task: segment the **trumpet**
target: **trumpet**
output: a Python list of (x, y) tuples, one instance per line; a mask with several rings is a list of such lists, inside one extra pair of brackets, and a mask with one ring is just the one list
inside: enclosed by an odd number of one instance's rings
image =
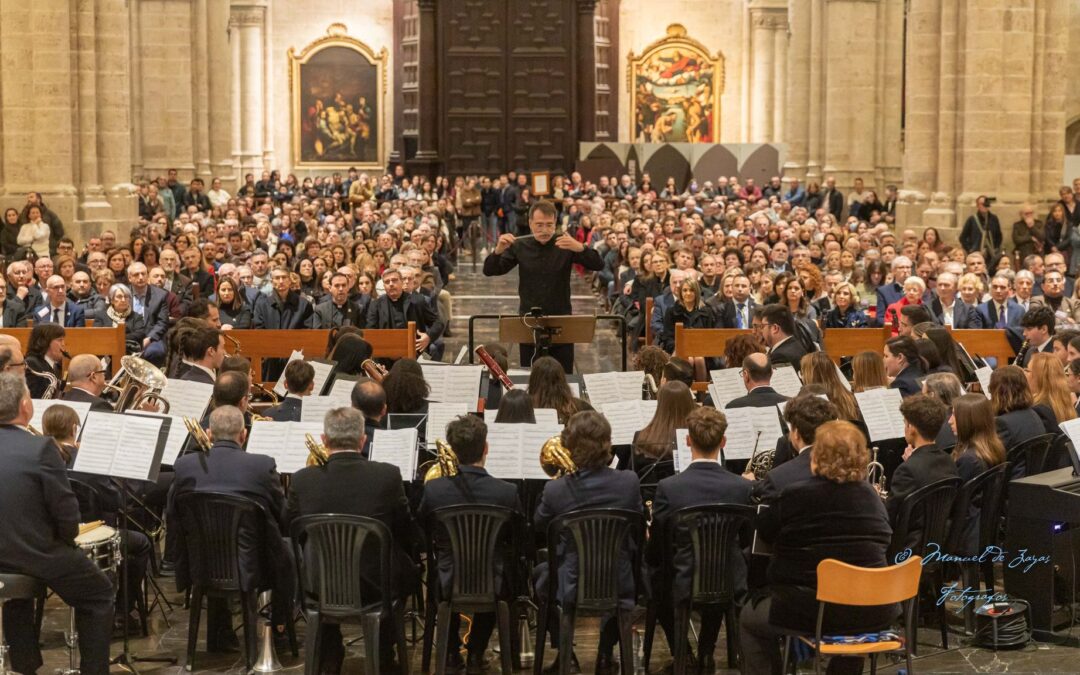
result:
[(306, 466), (325, 466), (328, 459), (328, 453), (326, 447), (322, 444), (318, 442), (312, 434), (309, 433), (305, 435), (305, 444), (309, 452), (309, 455), (306, 462)]
[(561, 434), (548, 439), (541, 448), (539, 460), (541, 466), (545, 473), (553, 478), (561, 477), (576, 471), (576, 466), (568, 449), (563, 445)]
[(500, 381), (503, 387), (508, 391), (514, 388), (514, 384), (503, 370), (482, 344), (475, 348), (474, 352), (486, 366), (490, 374)]
[(201, 426), (198, 421), (190, 417), (184, 417), (183, 421), (187, 431), (195, 441), (199, 447), (204, 452), (208, 452), (212, 444), (206, 432)]
[(436, 458), (431, 464), (424, 474), (424, 482), (444, 477), (450, 477), (458, 474), (459, 460), (456, 454), (448, 443), (441, 439), (436, 439)]
[(361, 363), (361, 368), (369, 378), (377, 382), (381, 383), (388, 373), (385, 367), (371, 359), (367, 359)]
[(867, 479), (883, 499), (887, 498), (885, 467), (878, 460), (879, 447), (875, 446), (871, 448), (872, 452), (871, 459), (867, 466)]

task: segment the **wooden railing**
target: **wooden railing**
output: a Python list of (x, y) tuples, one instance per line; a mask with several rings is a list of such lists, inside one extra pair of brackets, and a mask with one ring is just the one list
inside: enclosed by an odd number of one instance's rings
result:
[[(126, 354), (125, 341), (125, 331), (122, 325), (108, 328), (65, 328), (65, 338), (66, 350), (73, 355), (86, 353), (110, 357), (112, 363), (119, 364), (120, 359)], [(20, 341), (24, 355), (27, 349), (32, 328), (5, 328), (0, 329), (0, 333), (13, 336)]]

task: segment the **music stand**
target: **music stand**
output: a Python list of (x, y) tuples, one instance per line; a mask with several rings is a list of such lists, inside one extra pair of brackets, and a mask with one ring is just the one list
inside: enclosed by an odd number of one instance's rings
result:
[(577, 316), (567, 315), (545, 316), (534, 314), (529, 315), (501, 317), (499, 321), (499, 341), (504, 343), (533, 344), (536, 350), (533, 357), (549, 356), (551, 344), (590, 344), (594, 340), (596, 324), (596, 316)]

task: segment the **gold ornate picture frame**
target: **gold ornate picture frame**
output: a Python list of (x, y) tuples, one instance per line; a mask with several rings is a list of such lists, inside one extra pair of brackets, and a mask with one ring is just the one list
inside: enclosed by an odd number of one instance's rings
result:
[(326, 35), (310, 43), (298, 53), (292, 48), (288, 49), (289, 81), (292, 109), (292, 140), (293, 164), (298, 168), (344, 169), (352, 167), (362, 170), (381, 169), (385, 163), (386, 134), (385, 125), (388, 53), (385, 47), (376, 52), (363, 42), (348, 36), (345, 24), (330, 24)]
[(636, 143), (673, 142), (718, 143), (720, 133), (720, 101), (724, 86), (725, 60), (720, 51), (712, 55), (701, 42), (687, 36), (686, 28), (680, 24), (671, 24), (667, 28), (665, 37), (647, 46), (639, 57), (630, 51), (627, 58), (628, 66), (627, 88), (630, 95), (630, 140)]

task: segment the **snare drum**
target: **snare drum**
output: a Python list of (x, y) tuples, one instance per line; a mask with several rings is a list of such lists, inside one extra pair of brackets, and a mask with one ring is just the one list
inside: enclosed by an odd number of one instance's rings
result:
[(106, 525), (101, 525), (95, 528), (77, 536), (75, 542), (99, 568), (108, 573), (117, 573), (121, 559), (121, 537), (119, 532), (115, 529)]

